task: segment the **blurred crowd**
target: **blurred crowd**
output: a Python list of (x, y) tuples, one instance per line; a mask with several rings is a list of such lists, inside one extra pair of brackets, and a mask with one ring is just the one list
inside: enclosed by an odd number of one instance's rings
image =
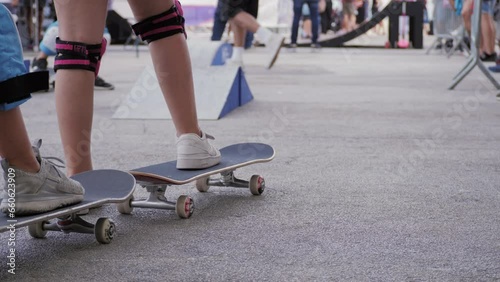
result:
[(42, 40), (43, 31), (55, 20), (55, 9), (52, 0), (0, 0), (0, 3), (6, 6), (13, 15), (17, 25), (23, 47), (26, 50), (32, 50), (35, 42)]

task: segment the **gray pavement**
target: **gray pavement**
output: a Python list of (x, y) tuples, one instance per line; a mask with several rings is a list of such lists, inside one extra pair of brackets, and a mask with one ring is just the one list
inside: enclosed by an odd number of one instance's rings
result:
[[(446, 90), (452, 78), (466, 62), (462, 54), (448, 59), (439, 54), (425, 55), (425, 50), (352, 49), (324, 49), (318, 54), (302, 48), (296, 53), (283, 52), (273, 70), (264, 69), (264, 54), (262, 48), (247, 53), (246, 72), (255, 100), (217, 121), (201, 121), (202, 129), (216, 136), (216, 143), (219, 147), (242, 141), (258, 141), (272, 144), (278, 152), (275, 161), (247, 167), (236, 172), (244, 178), (261, 173), (266, 179), (267, 188), (262, 196), (252, 196), (248, 190), (213, 188), (202, 195), (191, 185), (170, 189), (167, 195), (172, 198), (185, 194), (192, 195), (196, 204), (195, 214), (188, 220), (179, 219), (172, 211), (135, 209), (131, 216), (120, 215), (112, 205), (92, 212), (90, 217), (111, 216), (117, 224), (119, 235), (110, 245), (99, 245), (91, 235), (49, 233), (44, 240), (31, 239), (25, 229), (17, 230), (16, 275), (6, 273), (7, 233), (0, 234), (1, 281), (296, 281), (500, 281), (500, 104), (495, 98), (496, 92), (478, 70), (474, 70), (454, 91)], [(110, 129), (97, 136), (93, 147), (95, 167), (126, 170), (170, 159), (174, 156), (174, 128), (169, 120), (112, 120), (111, 116), (150, 58), (144, 49), (137, 59), (133, 52), (114, 46), (104, 59), (101, 75), (118, 87), (113, 91), (100, 91), (95, 94), (95, 128), (103, 121), (112, 121)], [(42, 154), (63, 157), (56, 121), (53, 92), (37, 94), (23, 108), (31, 138), (43, 138)], [(135, 197), (146, 196), (145, 191), (137, 188)]]

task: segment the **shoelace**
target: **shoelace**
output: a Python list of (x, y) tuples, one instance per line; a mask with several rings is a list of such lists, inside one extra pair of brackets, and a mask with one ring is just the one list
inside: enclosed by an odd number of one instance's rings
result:
[[(59, 158), (55, 157), (42, 157), (42, 159), (44, 159), (48, 162), (56, 167), (61, 168), (65, 168), (65, 164), (64, 161)], [(57, 164), (53, 161), (57, 161), (61, 164)]]
[[(41, 157), (40, 152), (40, 148), (42, 144), (42, 139), (36, 139), (32, 146), (34, 150), (36, 156), (46, 160), (48, 162), (54, 166), (60, 168), (65, 168), (65, 162), (59, 158), (55, 157)], [(60, 164), (55, 163), (54, 161), (56, 161), (60, 163)]]

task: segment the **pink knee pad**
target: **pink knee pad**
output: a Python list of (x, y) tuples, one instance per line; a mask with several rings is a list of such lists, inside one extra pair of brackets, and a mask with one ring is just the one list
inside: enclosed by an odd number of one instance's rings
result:
[(54, 68), (55, 71), (62, 69), (76, 69), (92, 71), (97, 76), (99, 71), (101, 59), (106, 50), (107, 42), (105, 38), (103, 38), (101, 43), (91, 45), (78, 42), (64, 41), (57, 38), (56, 41), (56, 50), (57, 54), (55, 59)]
[(176, 0), (174, 6), (167, 11), (157, 15), (148, 18), (132, 26), (134, 33), (138, 36), (144, 41), (150, 43), (154, 41), (180, 33), (184, 33), (187, 39), (187, 36), (185, 31), (184, 24), (185, 20), (183, 16), (183, 11), (180, 2)]

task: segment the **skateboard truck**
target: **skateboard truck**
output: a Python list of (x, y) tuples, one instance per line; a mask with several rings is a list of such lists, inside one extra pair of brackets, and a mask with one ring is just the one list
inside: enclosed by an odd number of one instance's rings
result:
[(150, 184), (139, 182), (137, 183), (144, 187), (149, 194), (148, 199), (136, 200), (132, 198), (128, 201), (122, 203), (117, 206), (119, 212), (123, 214), (130, 214), (135, 207), (140, 208), (162, 209), (169, 210), (175, 210), (177, 215), (181, 218), (185, 219), (190, 217), (193, 213), (194, 209), (194, 202), (192, 198), (188, 196), (184, 195), (180, 196), (177, 200), (177, 202), (168, 201), (165, 195), (166, 188), (170, 185), (166, 184)]
[(203, 192), (207, 192), (210, 186), (226, 187), (245, 188), (249, 188), (253, 195), (260, 195), (264, 192), (265, 188), (265, 182), (264, 178), (259, 175), (253, 175), (250, 179), (250, 181), (243, 180), (235, 177), (234, 175), (234, 171), (227, 171), (225, 172), (221, 172), (221, 176), (218, 178), (213, 178), (207, 177), (198, 179), (196, 182), (196, 187), (198, 191)]
[(102, 244), (109, 244), (115, 235), (116, 229), (114, 222), (107, 218), (99, 218), (95, 225), (84, 220), (77, 214), (72, 214), (63, 218), (59, 218), (54, 222), (46, 221), (42, 221), (29, 225), (28, 228), (29, 234), (34, 238), (44, 238), (48, 230), (49, 231), (55, 231), (62, 232), (66, 234), (73, 232), (74, 233), (79, 233), (94, 234), (98, 242)]

